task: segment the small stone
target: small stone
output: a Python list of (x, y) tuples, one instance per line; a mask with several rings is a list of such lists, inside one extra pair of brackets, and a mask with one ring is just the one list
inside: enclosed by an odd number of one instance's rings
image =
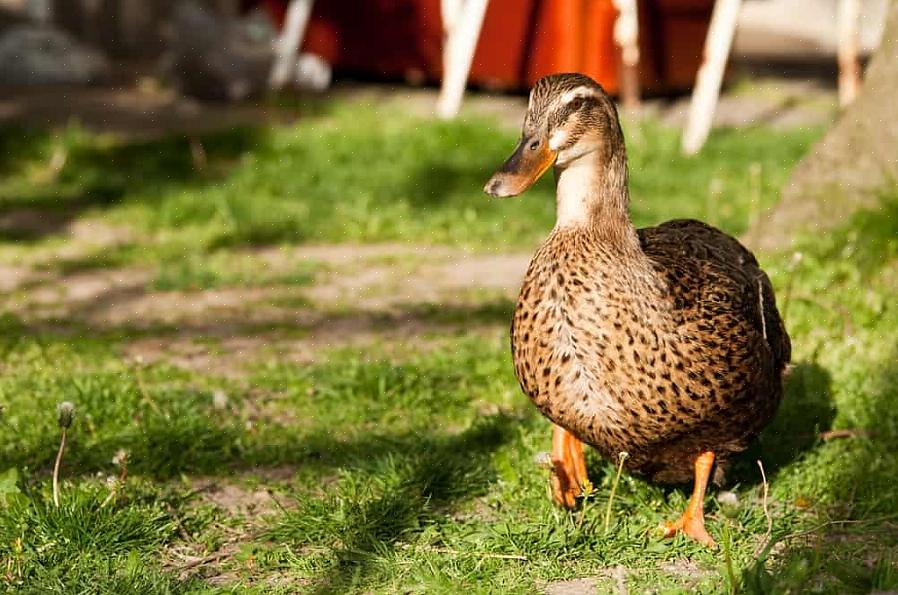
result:
[(738, 495), (734, 492), (730, 491), (720, 491), (717, 496), (718, 502), (722, 505), (737, 507), (739, 506), (740, 502)]
[(551, 456), (549, 452), (542, 451), (535, 454), (533, 460), (536, 465), (540, 467), (548, 469), (552, 469), (553, 467)]
[(741, 503), (737, 493), (730, 491), (722, 491), (717, 494), (717, 500), (719, 504), (721, 512), (728, 518), (734, 518), (738, 515)]
[(119, 449), (112, 458), (112, 462), (115, 466), (120, 467), (127, 464), (128, 452), (124, 449)]
[(227, 408), (229, 400), (225, 392), (221, 390), (214, 391), (212, 396), (213, 400), (213, 407), (217, 410), (224, 410)]

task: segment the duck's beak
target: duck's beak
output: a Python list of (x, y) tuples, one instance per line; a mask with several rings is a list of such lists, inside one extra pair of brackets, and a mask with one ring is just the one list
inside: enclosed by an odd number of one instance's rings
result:
[(513, 153), (484, 186), (484, 191), (488, 194), (495, 197), (506, 197), (515, 196), (522, 193), (535, 183), (546, 170), (555, 162), (556, 154), (549, 149), (547, 141), (531, 138), (523, 138), (518, 145)]

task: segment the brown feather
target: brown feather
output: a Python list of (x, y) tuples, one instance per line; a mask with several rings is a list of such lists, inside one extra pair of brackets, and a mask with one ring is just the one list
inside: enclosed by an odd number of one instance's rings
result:
[[(611, 111), (617, 134), (604, 134), (605, 150), (595, 152), (596, 185), (589, 221), (584, 225), (557, 226), (534, 256), (526, 274), (512, 322), (511, 341), (516, 374), (522, 388), (544, 415), (611, 459), (627, 451), (627, 469), (662, 483), (691, 482), (695, 456), (708, 449), (716, 453), (719, 481), (732, 455), (743, 450), (772, 418), (782, 397), (781, 375), (790, 357), (790, 342), (776, 307), (772, 286), (752, 254), (735, 239), (708, 225), (694, 220), (678, 220), (635, 231), (627, 213), (626, 158), (616, 113)], [(530, 109), (550, 110), (552, 94), (584, 83), (580, 79), (537, 86)], [(576, 116), (581, 136), (591, 132), (581, 123), (606, 119), (608, 108), (578, 101), (587, 113)], [(547, 116), (527, 115), (533, 123)]]

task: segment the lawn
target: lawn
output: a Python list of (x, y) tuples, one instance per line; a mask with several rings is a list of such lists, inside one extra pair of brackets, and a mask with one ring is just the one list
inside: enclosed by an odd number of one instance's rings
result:
[[(550, 180), (516, 202), (487, 200), (479, 188), (514, 144), (515, 132), (482, 117), (444, 124), (389, 110), (340, 102), (316, 109), (292, 127), (232, 131), (192, 140), (178, 138), (130, 143), (71, 127), (57, 134), (9, 128), (0, 132), (0, 264), (5, 315), (0, 320), (0, 585), (15, 593), (373, 593), (535, 592), (578, 579), (600, 592), (725, 593), (846, 593), (898, 589), (898, 343), (898, 193), (884, 193), (880, 210), (858, 214), (843, 230), (801, 239), (797, 252), (760, 255), (773, 280), (794, 344), (794, 364), (781, 412), (740, 464), (728, 496), (707, 498), (708, 528), (722, 546), (712, 552), (683, 539), (662, 540), (656, 528), (681, 510), (688, 494), (623, 475), (609, 503), (616, 465), (593, 456), (588, 460), (595, 489), (577, 512), (560, 511), (549, 502), (547, 471), (536, 462), (550, 444), (548, 424), (521, 394), (513, 375), (506, 332), (514, 297), (514, 280), (479, 286), (445, 285), (455, 262), (487, 263), (487, 281), (507, 255), (527, 256), (551, 227), (554, 207)], [(628, 123), (634, 218), (639, 226), (675, 217), (699, 217), (739, 235), (773, 202), (790, 169), (821, 130), (716, 130), (700, 157), (680, 157), (677, 132), (648, 121)], [(61, 435), (57, 405), (67, 401), (76, 407), (60, 469), (59, 505), (55, 505), (51, 477)], [(198, 142), (206, 160), (195, 161)]]

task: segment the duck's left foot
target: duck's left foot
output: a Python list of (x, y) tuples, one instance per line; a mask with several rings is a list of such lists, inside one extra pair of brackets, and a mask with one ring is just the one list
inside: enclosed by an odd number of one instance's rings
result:
[(716, 543), (706, 530), (704, 523), (703, 515), (699, 514), (698, 516), (690, 515), (688, 511), (676, 521), (664, 523), (664, 537), (669, 538), (675, 536), (678, 531), (682, 531), (687, 536), (710, 548), (716, 548)]
[(552, 474), (551, 478), (553, 498), (558, 505), (567, 508), (574, 508), (576, 504), (576, 498), (581, 495), (584, 487), (588, 484), (588, 480), (582, 443), (573, 435), (559, 426), (553, 424), (553, 445), (551, 458), (552, 464)]
[(664, 523), (664, 537), (673, 537), (679, 531), (702, 544), (713, 549), (717, 545), (705, 528), (703, 513), (704, 497), (708, 481), (715, 457), (713, 452), (708, 451), (699, 455), (695, 462), (695, 477), (694, 490), (684, 513), (677, 521)]

